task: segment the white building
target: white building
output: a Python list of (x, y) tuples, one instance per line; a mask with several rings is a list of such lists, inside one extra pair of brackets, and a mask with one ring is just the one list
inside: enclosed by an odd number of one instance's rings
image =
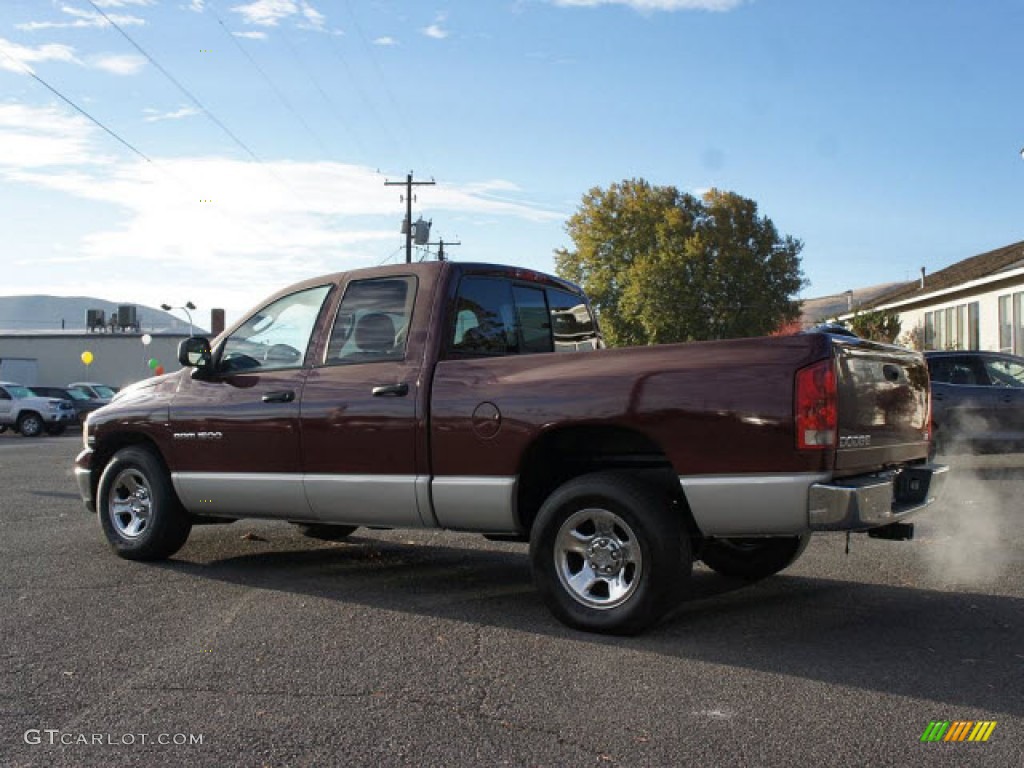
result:
[[(180, 341), (188, 337), (188, 333), (171, 333), (151, 332), (149, 345), (143, 344), (141, 333), (92, 333), (80, 331), (58, 331), (34, 332), (0, 332), (0, 380), (11, 381), (26, 385), (62, 387), (74, 381), (90, 381), (121, 387), (155, 374), (148, 361), (157, 360), (166, 373), (178, 369), (177, 348)], [(92, 362), (86, 366), (82, 359), (83, 352), (90, 352)]]
[(901, 338), (917, 330), (924, 349), (976, 349), (1008, 352), (1024, 356), (1024, 241), (972, 257), (880, 296), (859, 311), (881, 310), (898, 314), (901, 322)]

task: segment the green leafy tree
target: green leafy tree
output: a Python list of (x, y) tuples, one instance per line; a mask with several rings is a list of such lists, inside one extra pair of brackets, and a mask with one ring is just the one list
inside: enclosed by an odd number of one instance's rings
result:
[(575, 248), (555, 251), (558, 274), (583, 286), (599, 313), (606, 338), (613, 345), (637, 345), (764, 335), (799, 317), (799, 303), (792, 298), (804, 284), (799, 257), (803, 243), (789, 236), (781, 237), (769, 218), (758, 216), (756, 203), (735, 193), (710, 190), (701, 199), (670, 186), (656, 186), (636, 179), (590, 190), (566, 226)]

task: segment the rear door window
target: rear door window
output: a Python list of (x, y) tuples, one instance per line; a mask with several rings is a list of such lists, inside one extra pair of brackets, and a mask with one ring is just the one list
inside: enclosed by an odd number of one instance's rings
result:
[(551, 322), (544, 291), (537, 288), (521, 286), (513, 286), (513, 295), (515, 303), (520, 352), (525, 354), (549, 352), (553, 351)]
[(501, 356), (519, 353), (516, 331), (516, 317), (511, 285), (508, 281), (494, 278), (466, 277), (461, 281), (454, 309), (454, 316), (449, 341), (449, 351), (457, 356)]
[(448, 338), (448, 351), (451, 356), (495, 356), (572, 351), (600, 348), (600, 340), (589, 308), (582, 297), (567, 291), (517, 283), (501, 278), (467, 276), (462, 279), (456, 300)]

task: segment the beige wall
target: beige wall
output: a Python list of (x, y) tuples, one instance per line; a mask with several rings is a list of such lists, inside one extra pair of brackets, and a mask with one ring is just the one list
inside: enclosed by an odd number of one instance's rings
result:
[[(116, 386), (123, 386), (153, 375), (146, 362), (151, 358), (158, 358), (167, 373), (181, 368), (177, 361), (177, 345), (188, 335), (154, 336), (149, 346), (144, 346), (138, 334), (69, 334), (64, 335), (0, 335), (0, 360), (7, 358), (33, 359), (37, 361), (36, 381), (17, 382), (28, 385), (63, 386), (73, 381), (93, 381)], [(94, 359), (90, 366), (82, 365), (81, 354), (87, 350), (93, 353)]]

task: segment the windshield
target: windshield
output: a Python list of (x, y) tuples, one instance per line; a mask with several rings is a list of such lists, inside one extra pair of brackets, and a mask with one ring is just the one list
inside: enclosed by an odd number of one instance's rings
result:
[(110, 387), (103, 385), (94, 385), (93, 387), (94, 391), (98, 394), (100, 398), (109, 399), (114, 397), (115, 390)]

